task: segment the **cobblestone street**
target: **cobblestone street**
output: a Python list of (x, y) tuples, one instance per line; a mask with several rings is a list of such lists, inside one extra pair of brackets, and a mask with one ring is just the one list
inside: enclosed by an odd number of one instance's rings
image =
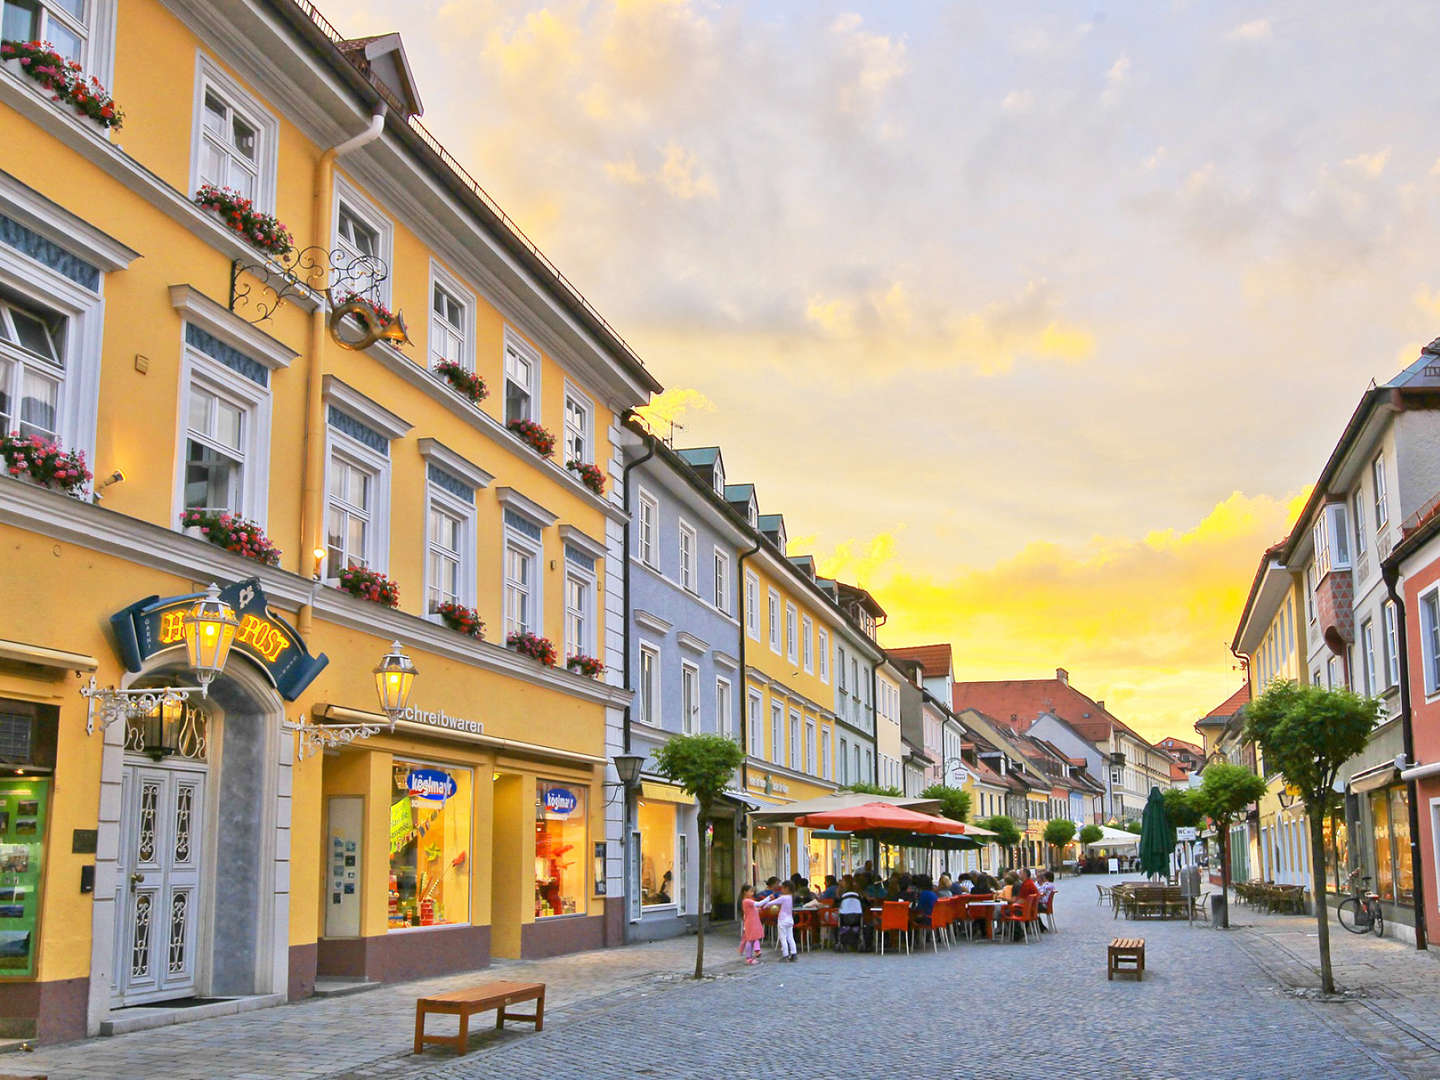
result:
[[(1337, 980), (1354, 995), (1344, 1002), (1318, 1004), (1292, 991), (1317, 985), (1313, 920), (1234, 910), (1229, 934), (1179, 922), (1126, 923), (1095, 904), (1094, 879), (1061, 882), (1058, 934), (1029, 945), (973, 943), (918, 956), (805, 954), (794, 966), (770, 961), (755, 970), (737, 965), (731, 937), (711, 938), (713, 978), (697, 985), (682, 977), (693, 954), (693, 938), (530, 963), (497, 963), (489, 972), (385, 987), (379, 990), (0, 1058), (0, 1072), (67, 1078), (265, 1078), (554, 1077), (732, 1077), (803, 1063), (839, 1078), (886, 1075), (1009, 1076), (1062, 1072), (1069, 1077), (1440, 1077), (1440, 969), (1435, 958), (1397, 943), (1336, 933)], [(408, 1054), (415, 996), (491, 977), (544, 980), (550, 985), (545, 1031), (537, 1035), (520, 1023), (497, 1038), (481, 1016), (467, 1058), (434, 1048), (419, 1059)], [(1148, 940), (1145, 982), (1104, 978), (1105, 943), (1117, 933), (1137, 933)]]

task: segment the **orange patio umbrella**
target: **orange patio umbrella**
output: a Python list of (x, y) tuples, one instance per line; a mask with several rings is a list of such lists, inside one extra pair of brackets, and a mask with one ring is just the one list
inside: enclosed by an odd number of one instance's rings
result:
[(807, 828), (829, 828), (851, 832), (873, 830), (894, 830), (935, 835), (950, 835), (963, 834), (967, 831), (964, 823), (911, 810), (885, 803), (874, 802), (796, 817), (795, 825)]

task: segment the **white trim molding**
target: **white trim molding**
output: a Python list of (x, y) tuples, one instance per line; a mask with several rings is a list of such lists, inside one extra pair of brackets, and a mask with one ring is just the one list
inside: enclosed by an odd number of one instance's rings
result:
[(554, 525), (558, 519), (558, 515), (509, 486), (500, 486), (495, 489), (497, 500), (508, 509), (512, 509), (534, 522), (542, 528), (547, 528)]
[(0, 211), (28, 228), (107, 272), (127, 269), (132, 262), (141, 257), (139, 253), (86, 221), (60, 206), (4, 171), (0, 171)]
[(558, 531), (563, 542), (572, 545), (597, 559), (603, 559), (607, 553), (606, 545), (595, 540), (575, 526), (568, 524), (561, 524)]
[(673, 624), (650, 612), (639, 608), (633, 608), (632, 613), (637, 625), (660, 635), (665, 635), (672, 629)]
[(488, 488), (494, 479), (493, 475), (432, 437), (424, 437), (417, 440), (417, 446), (422, 457), (470, 484), (477, 489)]
[(219, 303), (201, 293), (192, 285), (185, 283), (169, 286), (170, 303), (187, 321), (199, 327), (219, 340), (235, 348), (273, 371), (288, 367), (300, 353), (260, 330)]
[(719, 650), (715, 650), (712, 656), (713, 662), (717, 665), (737, 672), (739, 668), (739, 662), (738, 658), (728, 653)]
[(702, 654), (710, 650), (709, 643), (694, 635), (684, 631), (679, 631), (676, 636), (678, 644), (683, 648)]
[(332, 404), (375, 427), (387, 439), (394, 440), (402, 437), (412, 429), (413, 425), (331, 374), (326, 374), (323, 381), (323, 398), (327, 404)]

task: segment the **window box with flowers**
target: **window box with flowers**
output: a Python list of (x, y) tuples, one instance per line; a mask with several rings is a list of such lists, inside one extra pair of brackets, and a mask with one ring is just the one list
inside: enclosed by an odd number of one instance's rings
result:
[(351, 566), (341, 569), (338, 580), (338, 587), (356, 597), (392, 608), (397, 607), (399, 598), (398, 585), (381, 572), (362, 566)]
[(82, 498), (86, 484), (93, 478), (86, 464), (83, 452), (64, 451), (59, 443), (37, 435), (22, 435), (17, 431), (0, 438), (0, 457), (8, 474), (20, 480)]
[(594, 679), (600, 678), (606, 668), (602, 661), (596, 658), (577, 653), (566, 659), (566, 668), (574, 673)]
[[(396, 321), (396, 316), (382, 303), (369, 294), (351, 291), (347, 291), (339, 295), (334, 301), (335, 307), (342, 307), (351, 303), (362, 305), (372, 312), (378, 325), (387, 326)], [(363, 324), (361, 317), (357, 312), (348, 312), (348, 317)]]
[(606, 479), (603, 473), (598, 466), (577, 460), (568, 460), (566, 468), (575, 473), (585, 486), (597, 495), (603, 496), (605, 491)]
[(447, 601), (436, 606), (434, 612), (448, 628), (474, 638), (483, 639), (485, 624), (477, 610), (457, 603)]
[(56, 101), (72, 108), (106, 137), (109, 129), (119, 129), (123, 123), (123, 112), (96, 77), (85, 78), (79, 62), (65, 59), (48, 42), (5, 40), (0, 42), (0, 62), (14, 73), (34, 81)]
[(257, 249), (281, 259), (293, 249), (293, 237), (275, 216), (255, 209), (252, 201), (232, 189), (206, 184), (195, 195), (194, 202), (203, 209), (216, 213), (225, 227), (235, 232)]
[(181, 523), (186, 534), (204, 540), (226, 550), (271, 566), (279, 565), (281, 551), (265, 534), (259, 525), (224, 511), (200, 509), (186, 509), (181, 516)]
[(512, 632), (507, 638), (506, 645), (509, 649), (549, 667), (556, 666), (557, 654), (553, 644), (549, 639), (530, 633)]
[(507, 426), (509, 431), (539, 454), (546, 457), (553, 455), (555, 444), (555, 437), (553, 433), (532, 420), (513, 420)]
[(463, 367), (454, 361), (442, 360), (432, 366), (431, 371), (441, 378), (474, 405), (478, 406), (488, 395), (488, 389), (482, 376)]

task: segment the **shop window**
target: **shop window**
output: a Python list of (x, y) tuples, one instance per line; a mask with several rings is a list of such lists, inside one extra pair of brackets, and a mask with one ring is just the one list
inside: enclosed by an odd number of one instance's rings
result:
[(1385, 790), (1370, 793), (1369, 800), (1373, 831), (1373, 855), (1375, 867), (1375, 890), (1385, 900), (1395, 901), (1395, 878), (1391, 847), (1392, 839), (1388, 796)]
[(637, 821), (641, 838), (641, 862), (640, 881), (643, 906), (653, 907), (675, 903), (676, 839), (677, 808), (675, 804), (653, 800), (640, 800), (637, 809)]
[(35, 975), (38, 944), (38, 925), (43, 879), (42, 873), (49, 808), (49, 778), (24, 776), (0, 779), (0, 976), (31, 976)]
[(1411, 857), (1411, 837), (1409, 824), (1408, 793), (1405, 786), (1395, 786), (1388, 789), (1391, 842), (1391, 854), (1394, 870), (1396, 901), (1402, 903), (1413, 903), (1414, 893), (1413, 865)]
[[(471, 770), (397, 758), (393, 760), (390, 800), (389, 842), (388, 927), (393, 930), (413, 927), (466, 924), (470, 921), (470, 878), (473, 776)], [(355, 857), (338, 850), (332, 857), (341, 862)], [(350, 878), (331, 875), (348, 887)]]
[(535, 913), (537, 918), (586, 913), (586, 897), (587, 819), (586, 791), (567, 784), (542, 780), (537, 783), (535, 875)]

